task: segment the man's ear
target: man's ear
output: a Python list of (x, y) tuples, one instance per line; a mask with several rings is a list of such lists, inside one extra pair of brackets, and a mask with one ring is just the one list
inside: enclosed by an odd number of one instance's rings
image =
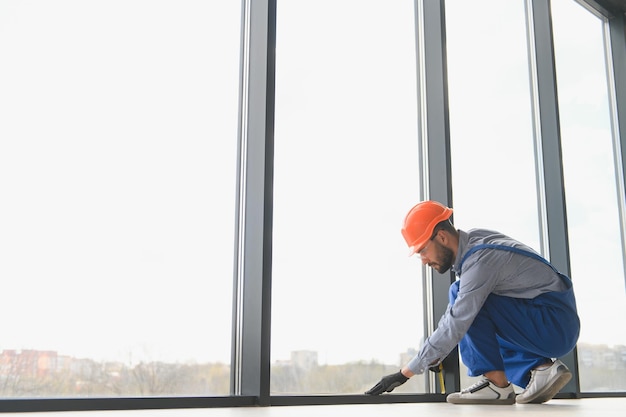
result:
[(450, 241), (450, 236), (448, 232), (444, 229), (440, 229), (437, 233), (437, 238), (439, 238), (439, 241), (442, 245), (447, 246)]

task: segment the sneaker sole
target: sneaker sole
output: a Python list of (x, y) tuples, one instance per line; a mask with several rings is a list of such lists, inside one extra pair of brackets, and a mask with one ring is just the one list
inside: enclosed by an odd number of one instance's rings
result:
[(515, 394), (511, 393), (508, 398), (500, 399), (479, 399), (475, 398), (471, 399), (462, 398), (454, 396), (454, 394), (450, 394), (446, 399), (447, 403), (458, 404), (472, 404), (495, 405), (511, 405), (516, 403)]
[(516, 402), (520, 404), (530, 403), (533, 404), (540, 404), (546, 402), (550, 400), (571, 380), (572, 376), (571, 372), (565, 371), (559, 375), (557, 379), (551, 385), (547, 385), (543, 390), (537, 392), (534, 396), (525, 398), (518, 398), (521, 396), (516, 397)]

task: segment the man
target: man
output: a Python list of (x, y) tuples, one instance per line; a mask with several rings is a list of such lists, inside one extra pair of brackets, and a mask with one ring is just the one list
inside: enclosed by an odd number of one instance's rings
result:
[[(457, 230), (450, 221), (452, 209), (434, 201), (424, 201), (413, 207), (406, 216), (402, 234), (413, 254), (417, 254), (423, 263), (443, 274), (452, 268), (458, 278), (450, 287), (449, 304), (436, 329), (425, 341), (418, 354), (398, 372), (385, 377), (365, 394), (372, 395), (390, 392), (413, 376), (439, 364), (458, 344), (461, 356), (470, 376), (483, 376), (482, 380), (461, 392), (448, 395), (447, 402), (458, 404), (493, 404), (542, 403), (551, 400), (571, 378), (571, 372), (558, 358), (573, 350), (579, 335), (580, 325), (571, 281), (552, 267), (548, 262), (527, 246), (498, 232), (484, 229)], [(525, 389), (516, 396), (512, 383)]]

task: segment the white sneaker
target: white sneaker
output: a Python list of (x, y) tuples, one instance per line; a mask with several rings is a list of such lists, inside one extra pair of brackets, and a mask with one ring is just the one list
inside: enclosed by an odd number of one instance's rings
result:
[(502, 388), (498, 387), (487, 379), (483, 379), (475, 384), (463, 390), (459, 393), (453, 393), (447, 396), (446, 400), (448, 403), (459, 404), (481, 404), (504, 405), (510, 405), (515, 403), (515, 393), (512, 385), (510, 384), (506, 387)]
[(532, 370), (530, 381), (525, 390), (516, 397), (516, 402), (521, 404), (528, 403), (543, 403), (553, 398), (567, 383), (571, 379), (572, 375), (568, 368), (560, 360), (556, 360), (549, 368), (542, 370)]

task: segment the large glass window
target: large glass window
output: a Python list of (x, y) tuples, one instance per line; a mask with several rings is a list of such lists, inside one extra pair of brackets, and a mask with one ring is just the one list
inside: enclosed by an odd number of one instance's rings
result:
[(227, 395), (229, 391), (231, 316), (240, 26), (240, 2), (118, 0), (94, 1), (64, 0), (8, 1), (0, 2), (0, 270), (4, 294), (0, 309), (3, 319), (0, 346), (0, 397), (23, 397)]
[(553, 0), (552, 5), (560, 119), (572, 276), (576, 290), (579, 313), (582, 325), (578, 348), (581, 391), (626, 391), (626, 380), (622, 377), (626, 366), (626, 330), (621, 326), (609, 325), (619, 318), (626, 317), (626, 298), (616, 176), (615, 157), (612, 138), (604, 41), (604, 21), (590, 13), (572, 0)]
[[(281, 3), (277, 15), (275, 163), (272, 288), (272, 352), (271, 389), (274, 394), (307, 393), (362, 393), (373, 386), (383, 375), (396, 371), (412, 357), (423, 335), (421, 270), (419, 260), (407, 257), (408, 251), (400, 232), (404, 216), (419, 199), (419, 186), (414, 5), (412, 0), (327, 0)], [(394, 392), (424, 392), (424, 378), (414, 378)]]
[[(524, 0), (513, 1), (483, 0), (470, 2), (463, 0), (445, 0), (449, 95), (449, 108), (454, 218), (455, 226), (460, 229), (483, 228), (497, 230), (523, 242), (539, 251), (539, 233), (535, 169), (525, 21)], [(461, 385), (466, 387), (470, 382), (465, 371), (461, 371)]]

